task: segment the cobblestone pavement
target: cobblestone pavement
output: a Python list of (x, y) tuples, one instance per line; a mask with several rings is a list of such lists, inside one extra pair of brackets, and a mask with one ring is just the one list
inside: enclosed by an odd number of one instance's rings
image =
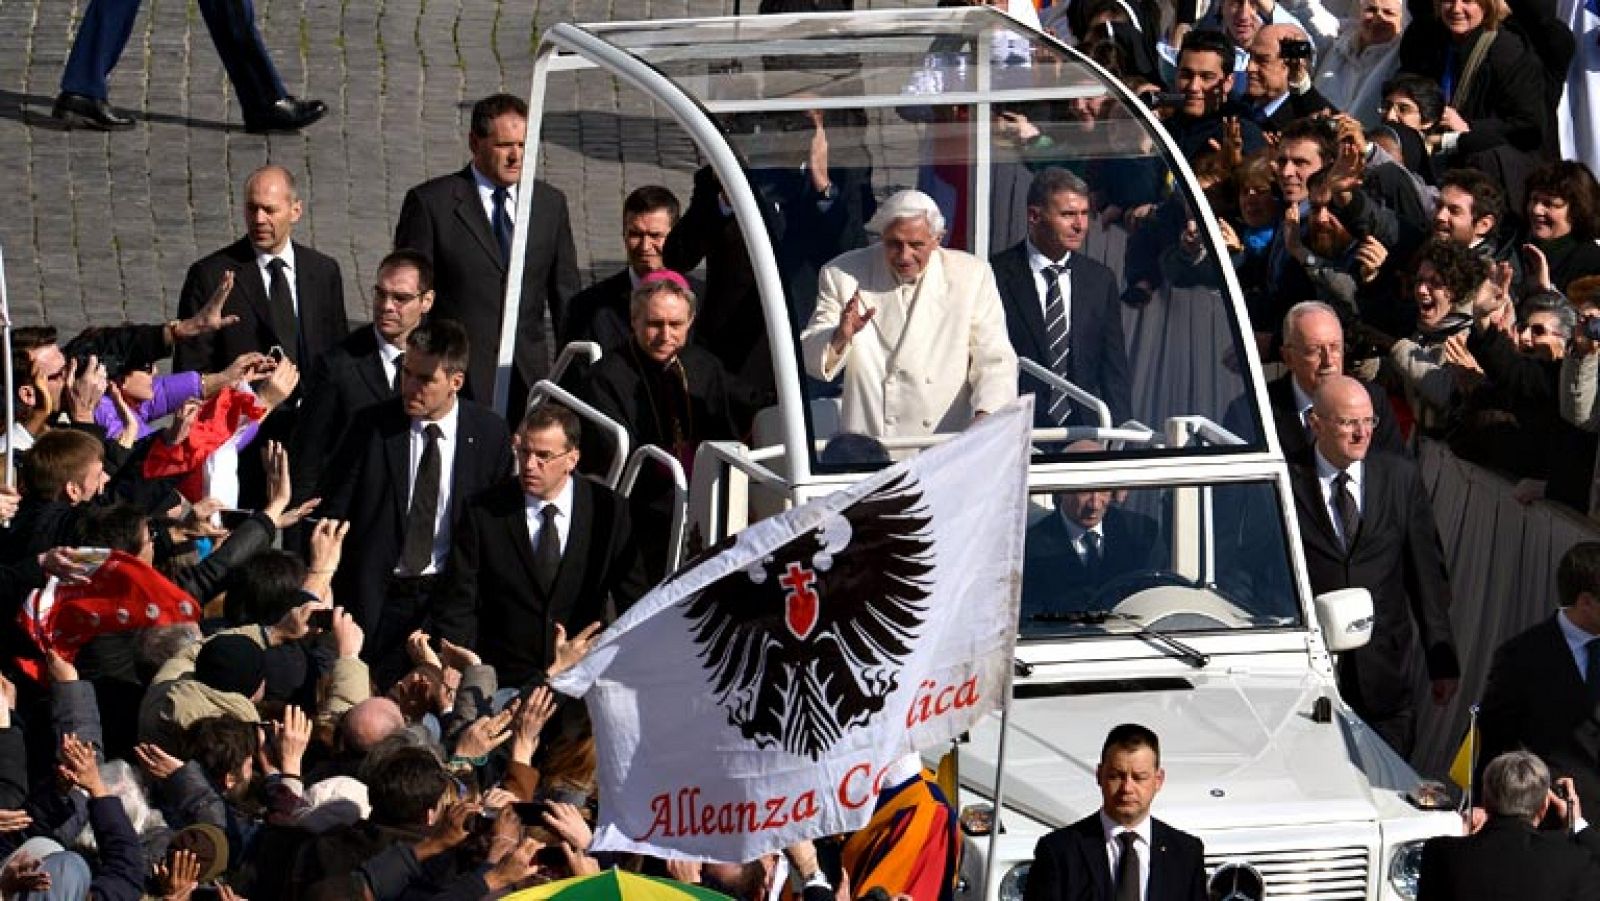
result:
[[(257, 19), (290, 93), (328, 101), (329, 116), (298, 135), (259, 137), (244, 133), (234, 97), (192, 0), (145, 0), (131, 42), (110, 81), (112, 103), (140, 119), (134, 130), (112, 134), (60, 130), (48, 114), (85, 0), (0, 0), (0, 238), (15, 323), (52, 323), (68, 334), (92, 322), (157, 321), (171, 317), (188, 264), (242, 234), (237, 200), (247, 173), (266, 161), (281, 163), (296, 173), (307, 209), (295, 235), (340, 261), (352, 319), (366, 319), (365, 287), (392, 237), (392, 227), (407, 187), (464, 165), (466, 120), (473, 100), (499, 89), (526, 95), (538, 30), (553, 23), (731, 14), (734, 0), (258, 0)], [(695, 155), (686, 139), (659, 135), (639, 102), (613, 90), (615, 114), (557, 117), (550, 125), (543, 173), (569, 194), (580, 265), (586, 273), (602, 273), (620, 265), (620, 208), (627, 186), (657, 179), (686, 194)], [(625, 141), (629, 150), (652, 149), (668, 171), (617, 163)], [(758, 0), (742, 0), (747, 13)]]

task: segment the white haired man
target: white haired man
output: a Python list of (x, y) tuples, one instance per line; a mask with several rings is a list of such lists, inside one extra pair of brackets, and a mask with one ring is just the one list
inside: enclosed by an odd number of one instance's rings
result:
[(931, 196), (909, 189), (888, 197), (867, 227), (881, 236), (879, 243), (845, 253), (831, 261), (820, 274), (817, 306), (800, 339), (808, 373), (829, 382), (844, 373), (839, 429), (879, 437), (913, 437), (955, 431), (1015, 398), (1017, 391), (1017, 359), (1008, 339), (1002, 303), (990, 265), (973, 255), (939, 246), (946, 224)]

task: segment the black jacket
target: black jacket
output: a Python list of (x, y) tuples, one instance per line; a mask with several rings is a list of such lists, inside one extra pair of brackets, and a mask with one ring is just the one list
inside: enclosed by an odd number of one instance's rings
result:
[(1430, 679), (1458, 678), (1460, 673), (1449, 619), (1450, 588), (1431, 504), (1416, 465), (1404, 457), (1375, 451), (1366, 456), (1362, 477), (1360, 529), (1348, 551), (1339, 542), (1312, 460), (1291, 468), (1291, 480), (1311, 588), (1314, 594), (1361, 586), (1371, 591), (1374, 611), (1373, 634), (1368, 645), (1341, 656), (1339, 671), (1340, 690), (1362, 716), (1387, 717), (1411, 706), (1412, 644), (1419, 636)]
[[(1106, 849), (1106, 839), (1097, 813), (1051, 833), (1038, 841), (1024, 895), (1025, 901), (1110, 901), (1114, 897), (1113, 879)], [(1198, 838), (1178, 830), (1157, 819), (1152, 819), (1149, 880), (1145, 896), (1148, 901), (1202, 901), (1207, 897), (1203, 844)]]
[(435, 633), (456, 643), (477, 648), (485, 664), (494, 667), (502, 684), (520, 686), (548, 666), (554, 647), (554, 625), (560, 622), (571, 636), (593, 622), (608, 621), (647, 590), (634, 540), (626, 501), (602, 485), (575, 475), (572, 518), (559, 572), (549, 595), (541, 591), (535, 578), (534, 550), (526, 518), (525, 496), (515, 479), (504, 479), (466, 505), (452, 538), (452, 549), (441, 592), (432, 605), (431, 618)]
[(300, 419), (291, 450), (292, 477), (296, 504), (314, 495), (322, 479), (324, 467), (339, 447), (356, 413), (395, 395), (391, 381), (386, 377), (381, 360), (377, 336), (372, 327), (363, 326), (351, 332), (312, 365), (300, 411)]
[(342, 279), (337, 261), (299, 242), (293, 242), (298, 316), (299, 341), (275, 333), (267, 289), (256, 262), (256, 250), (243, 238), (195, 262), (188, 271), (179, 299), (178, 317), (187, 319), (206, 304), (226, 271), (235, 271), (234, 287), (223, 308), (224, 315), (238, 315), (241, 321), (220, 331), (180, 342), (173, 352), (173, 371), (220, 372), (243, 353), (268, 351), (278, 345), (303, 369), (337, 342), (349, 330), (344, 304)]
[(1465, 837), (1443, 836), (1429, 840), (1424, 844), (1417, 901), (1576, 901), (1600, 897), (1600, 837), (1592, 826), (1573, 838), (1561, 833), (1540, 832), (1526, 822), (1510, 817), (1492, 817), (1479, 832)]
[[(1122, 423), (1132, 415), (1131, 380), (1122, 327), (1122, 314), (1116, 274), (1104, 265), (1078, 252), (1069, 257), (1070, 300), (1067, 367), (1069, 381), (1097, 396), (1109, 406), (1113, 426)], [(1028, 259), (1026, 243), (1019, 243), (990, 258), (1005, 313), (1008, 336), (1017, 354), (1050, 368), (1050, 349), (1042, 303)], [(1042, 428), (1057, 425), (1049, 419), (1050, 391), (1042, 382), (1023, 373), (1019, 378), (1019, 393), (1036, 393), (1035, 423)], [(1096, 424), (1089, 412), (1073, 401), (1072, 424)]]
[[(418, 185), (406, 194), (396, 228), (394, 246), (419, 251), (433, 262), (435, 301), (430, 316), (456, 320), (466, 328), (472, 346), (466, 395), (486, 405), (491, 403), (509, 264), (502, 257), (469, 166)], [(578, 292), (579, 278), (565, 195), (542, 180), (534, 182), (530, 221), (525, 229), (526, 250), (513, 370), (528, 387), (545, 375), (557, 349), (543, 327), (547, 308), (555, 335), (562, 335), (569, 299)]]

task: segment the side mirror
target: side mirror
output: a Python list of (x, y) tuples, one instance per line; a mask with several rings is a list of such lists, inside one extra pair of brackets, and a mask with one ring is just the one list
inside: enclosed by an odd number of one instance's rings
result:
[(1372, 636), (1374, 611), (1371, 595), (1366, 588), (1349, 588), (1329, 592), (1316, 597), (1314, 603), (1317, 617), (1328, 651), (1335, 653), (1357, 649), (1367, 644)]

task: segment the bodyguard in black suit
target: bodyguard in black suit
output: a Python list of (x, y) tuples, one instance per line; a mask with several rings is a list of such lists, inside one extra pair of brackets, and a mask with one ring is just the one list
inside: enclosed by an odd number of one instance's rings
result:
[(432, 268), (427, 258), (413, 251), (403, 250), (390, 253), (379, 265), (373, 292), (372, 324), (352, 331), (337, 345), (313, 362), (291, 456), (296, 497), (311, 498), (319, 485), (324, 466), (340, 446), (348, 426), (359, 411), (399, 395), (400, 376), (407, 339), (433, 305)]
[[(469, 145), (473, 161), (462, 170), (421, 184), (407, 192), (396, 228), (395, 247), (415, 250), (430, 258), (435, 270), (436, 316), (458, 320), (466, 329), (474, 350), (466, 385), (467, 396), (486, 405), (492, 401), (527, 122), (527, 104), (512, 95), (496, 94), (479, 101), (473, 108)], [(564, 194), (542, 181), (535, 181), (526, 234), (525, 263), (508, 403), (509, 419), (519, 419), (530, 386), (545, 376), (558, 349), (544, 324), (547, 309), (554, 335), (563, 335), (566, 309), (580, 282)]]
[[(1005, 311), (1008, 335), (1016, 353), (1050, 369), (1106, 402), (1115, 425), (1131, 417), (1130, 378), (1122, 328), (1117, 277), (1109, 268), (1080, 254), (1088, 222), (1089, 188), (1080, 178), (1064, 170), (1052, 168), (1036, 173), (1028, 192), (1028, 239), (992, 257), (991, 262)], [(1097, 424), (1088, 411), (1073, 400), (1054, 395), (1042, 382), (1024, 373), (1020, 377), (1019, 391), (1036, 393), (1035, 420), (1036, 427)]]
[(404, 645), (410, 633), (424, 624), (428, 605), (449, 552), (451, 535), (469, 499), (501, 480), (512, 468), (511, 442), (502, 418), (488, 409), (458, 397), (468, 362), (468, 339), (460, 325), (442, 319), (414, 330), (408, 338), (400, 396), (369, 407), (355, 418), (335, 463), (323, 476), (324, 515), (351, 521), (344, 560), (334, 580), (335, 592), (369, 635), (363, 652), (380, 687), (394, 682), (409, 668)]
[(1416, 662), (1413, 646), (1420, 637), (1435, 704), (1447, 703), (1456, 689), (1460, 671), (1454, 648), (1449, 615), (1450, 592), (1431, 505), (1415, 465), (1401, 456), (1370, 452), (1373, 412), (1367, 389), (1354, 379), (1334, 375), (1319, 386), (1311, 420), (1317, 437), (1311, 460), (1290, 469), (1297, 515), (1312, 590), (1317, 593), (1358, 586), (1370, 590), (1374, 609), (1373, 637), (1367, 646), (1340, 656), (1338, 671), (1340, 691), (1351, 707), (1403, 756), (1409, 755), (1415, 738), (1415, 712), (1411, 689)]
[(173, 371), (222, 372), (241, 354), (281, 347), (285, 356), (304, 368), (348, 333), (340, 270), (334, 259), (292, 239), (292, 230), (304, 211), (292, 174), (281, 166), (267, 165), (253, 172), (245, 183), (245, 221), (247, 236), (191, 265), (179, 299), (179, 318), (189, 318), (205, 305), (229, 271), (234, 273), (234, 287), (224, 306), (224, 315), (237, 315), (240, 321), (230, 328), (181, 341), (174, 350)]
[(1555, 615), (1503, 643), (1494, 655), (1480, 709), (1481, 761), (1516, 748), (1525, 748), (1542, 758), (1557, 776), (1573, 778), (1584, 811), (1600, 811), (1600, 658), (1600, 604), (1600, 543), (1587, 542), (1574, 545), (1563, 557), (1556, 572), (1561, 608)]
[(594, 341), (608, 351), (632, 338), (629, 303), (633, 291), (641, 278), (664, 267), (663, 249), (680, 213), (679, 200), (668, 188), (647, 184), (630, 192), (623, 205), (623, 240), (628, 264), (623, 269), (585, 289), (573, 298), (566, 319), (567, 328), (561, 339), (563, 343), (574, 341)]
[(1550, 773), (1544, 762), (1530, 752), (1518, 751), (1495, 757), (1487, 766), (1480, 784), (1488, 817), (1480, 829), (1465, 837), (1443, 836), (1428, 840), (1423, 848), (1417, 901), (1521, 901), (1526, 898), (1547, 901), (1579, 901), (1600, 897), (1600, 833), (1591, 826), (1571, 835), (1567, 830), (1541, 831), (1539, 826), (1550, 814), (1563, 823), (1576, 819), (1572, 808), (1551, 793)]
[(1024, 892), (1024, 901), (1203, 901), (1207, 896), (1202, 841), (1150, 816), (1150, 807), (1164, 780), (1157, 735), (1140, 725), (1126, 724), (1115, 727), (1107, 737), (1095, 775), (1103, 796), (1102, 809), (1091, 816), (1049, 834), (1038, 842)]
[(484, 663), (495, 667), (503, 685), (521, 685), (544, 670), (551, 661), (558, 624), (571, 636), (594, 622), (608, 622), (648, 589), (634, 545), (626, 501), (602, 485), (573, 473), (579, 457), (580, 426), (576, 415), (562, 406), (545, 403), (531, 411), (518, 430), (516, 444), (518, 476), (501, 481), (469, 503), (454, 534), (448, 567), (431, 610), (435, 632), (456, 643), (477, 648)]
[[(1343, 372), (1344, 337), (1341, 323), (1333, 308), (1319, 301), (1303, 301), (1290, 308), (1284, 319), (1281, 352), (1288, 373), (1268, 383), (1267, 391), (1271, 420), (1287, 460), (1303, 462), (1308, 459), (1313, 441), (1309, 421), (1313, 395), (1320, 381)], [(1372, 447), (1382, 452), (1405, 455), (1409, 453), (1382, 389), (1363, 381), (1378, 420), (1371, 439)], [(1248, 439), (1256, 431), (1248, 421), (1249, 402), (1242, 397), (1231, 405), (1224, 415), (1224, 426), (1235, 434)]]

